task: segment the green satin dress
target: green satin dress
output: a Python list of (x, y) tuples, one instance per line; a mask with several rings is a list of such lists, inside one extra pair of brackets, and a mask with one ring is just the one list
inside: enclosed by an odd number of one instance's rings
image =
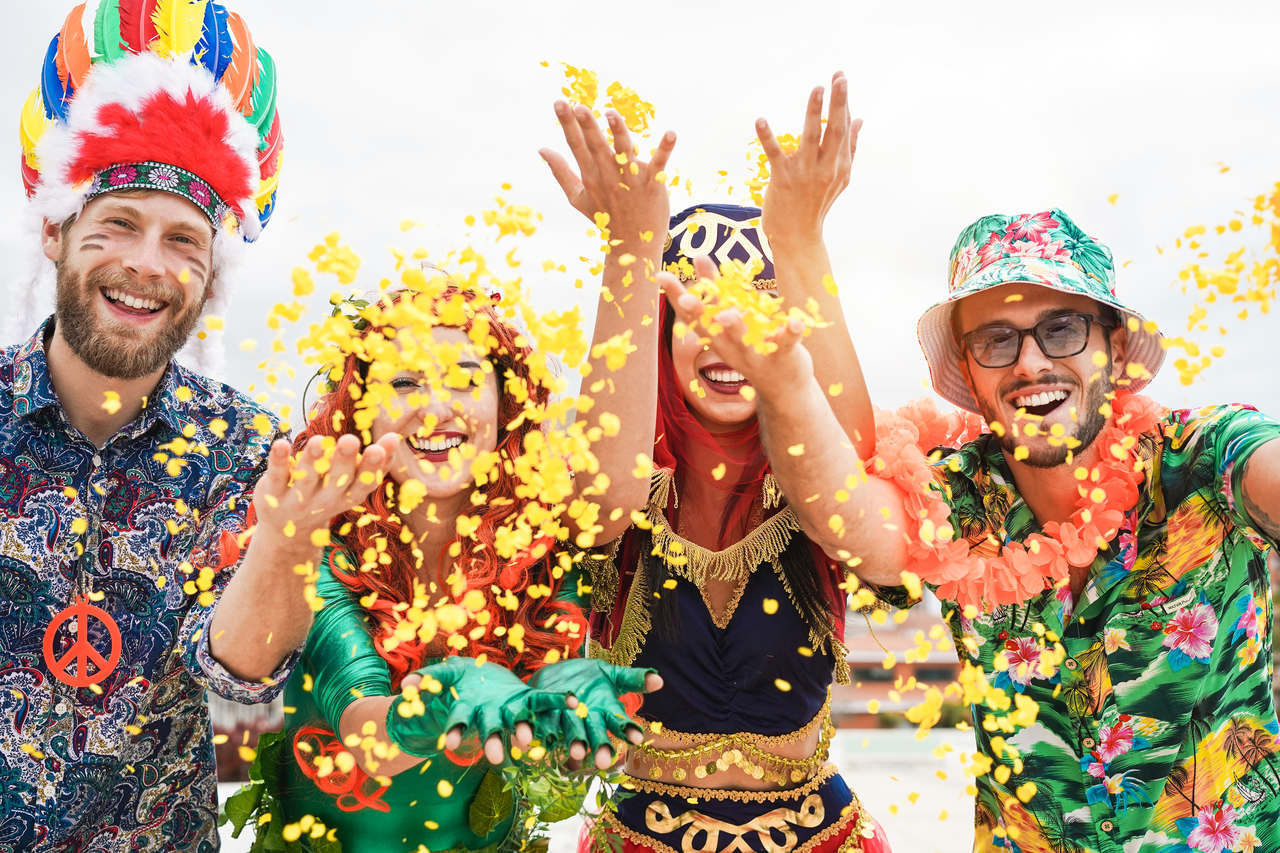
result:
[[(459, 766), (440, 754), (392, 778), (392, 784), (374, 799), (382, 804), (349, 810), (339, 807), (339, 796), (322, 790), (301, 769), (293, 747), (299, 731), (314, 725), (333, 732), (342, 713), (358, 693), (364, 697), (394, 695), (388, 666), (375, 650), (367, 619), (356, 597), (332, 574), (329, 549), (322, 563), (317, 591), (325, 602), (310, 631), (302, 658), (283, 692), (286, 711), (283, 742), (274, 780), (268, 774), (267, 785), (283, 805), (285, 821), (296, 822), (308, 814), (334, 829), (345, 853), (381, 853), (418, 850), (420, 844), (432, 851), (485, 851), (503, 848), (517, 814), (514, 791), (500, 792), (509, 806), (499, 810), (507, 815), (482, 836), (472, 830), (471, 806), (491, 766), (482, 759), (468, 767)], [(452, 795), (442, 798), (438, 789), (442, 779), (452, 787)], [(310, 692), (302, 688), (308, 675), (312, 682)], [(494, 778), (485, 788), (493, 789), (498, 780)], [(424, 660), (424, 666), (440, 660)]]

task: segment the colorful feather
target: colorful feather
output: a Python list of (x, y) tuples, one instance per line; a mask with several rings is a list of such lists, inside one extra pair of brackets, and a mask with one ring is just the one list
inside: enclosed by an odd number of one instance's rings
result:
[(234, 41), (234, 48), (231, 63), (222, 81), (230, 94), (232, 102), (242, 114), (248, 116), (252, 111), (251, 96), (257, 83), (258, 73), (258, 63), (257, 50), (249, 31), (242, 18), (237, 13), (230, 13), (227, 20), (229, 29)]
[(94, 46), (95, 61), (100, 60), (113, 64), (125, 54), (121, 41), (121, 23), (118, 0), (99, 0), (94, 27)]
[(57, 68), (57, 60), (60, 37), (56, 33), (47, 51), (42, 71), (41, 88), (46, 115), (61, 122), (66, 122), (68, 91), (60, 77)]
[(119, 15), (121, 23), (121, 41), (130, 52), (137, 53), (145, 52), (157, 35), (152, 17), (157, 0), (118, 0)]
[(234, 49), (227, 23), (227, 11), (219, 2), (210, 2), (206, 5), (201, 41), (196, 45), (195, 59), (209, 69), (215, 79), (221, 80), (230, 64)]
[(61, 81), (72, 90), (79, 88), (90, 66), (90, 57), (83, 27), (83, 15), (85, 4), (81, 3), (73, 8), (67, 15), (60, 33), (59, 48), (56, 60)]
[(274, 115), (271, 126), (266, 138), (259, 147), (259, 155), (260, 177), (264, 179), (274, 174), (278, 164), (283, 141), (279, 114), (278, 109)]
[(262, 49), (258, 49), (257, 54), (260, 71), (257, 84), (254, 89), (251, 100), (254, 109), (248, 117), (250, 123), (257, 129), (259, 140), (259, 150), (265, 149), (268, 135), (274, 117), (277, 93), (276, 84), (276, 71), (274, 62), (269, 53)]
[(39, 87), (32, 90), (26, 101), (21, 114), (19, 130), (19, 134), (24, 157), (28, 166), (35, 170), (40, 169), (35, 150), (51, 122), (45, 112)]
[(156, 39), (151, 45), (151, 50), (162, 57), (171, 57), (183, 55), (193, 50), (201, 39), (206, 7), (208, 0), (157, 0), (151, 19), (156, 32)]

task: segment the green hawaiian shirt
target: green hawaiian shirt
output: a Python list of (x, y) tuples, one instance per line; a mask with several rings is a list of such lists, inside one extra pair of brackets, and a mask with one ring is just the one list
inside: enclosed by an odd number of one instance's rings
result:
[[(943, 604), (962, 661), (984, 668), (997, 700), (971, 706), (983, 774), (977, 780), (975, 849), (1047, 853), (1205, 853), (1280, 851), (1280, 739), (1272, 687), (1271, 595), (1265, 556), (1271, 547), (1242, 508), (1242, 472), (1253, 451), (1280, 436), (1280, 424), (1245, 406), (1222, 406), (1171, 412), (1148, 438), (1153, 470), (1115, 539), (1097, 558), (1078, 603), (1065, 588), (969, 620), (952, 602)], [(935, 469), (938, 490), (947, 499), (960, 531), (977, 549), (990, 532), (1001, 542), (1023, 540), (1040, 527), (1019, 495), (997, 441), (988, 435), (944, 455)]]

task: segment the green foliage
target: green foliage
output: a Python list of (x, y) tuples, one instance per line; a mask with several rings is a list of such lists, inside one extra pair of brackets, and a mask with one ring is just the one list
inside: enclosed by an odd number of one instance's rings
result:
[(503, 775), (498, 769), (490, 769), (484, 776), (470, 805), (468, 812), (468, 822), (470, 830), (478, 837), (485, 838), (510, 817), (514, 809), (514, 802), (504, 781)]
[(237, 839), (246, 826), (252, 824), (256, 834), (249, 853), (341, 853), (343, 847), (339, 841), (304, 836), (296, 841), (287, 841), (284, 837), (285, 814), (281, 804), (266, 782), (265, 778), (278, 778), (280, 755), (286, 739), (282, 732), (263, 733), (258, 740), (255, 759), (249, 770), (250, 782), (228, 798), (219, 817), (219, 825), (230, 822), (233, 828), (232, 837)]

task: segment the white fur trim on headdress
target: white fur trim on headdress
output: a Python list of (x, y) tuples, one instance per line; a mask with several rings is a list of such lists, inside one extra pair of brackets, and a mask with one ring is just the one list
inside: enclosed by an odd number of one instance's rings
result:
[[(210, 103), (228, 117), (228, 131), (223, 140), (234, 155), (243, 162), (249, 176), (250, 196), (222, 200), (244, 212), (238, 223), (245, 233), (234, 232), (215, 222), (213, 252), (214, 293), (205, 309), (205, 314), (223, 315), (229, 303), (229, 262), (241, 253), (245, 237), (256, 238), (262, 229), (253, 195), (259, 173), (257, 131), (233, 105), (230, 96), (205, 67), (191, 63), (189, 54), (166, 59), (150, 52), (129, 55), (111, 64), (95, 64), (69, 104), (66, 123), (52, 122), (36, 147), (41, 177), (27, 208), (31, 239), (38, 249), (43, 221), (61, 223), (82, 212), (90, 185), (89, 181), (73, 187), (68, 176), (70, 166), (78, 157), (85, 135), (103, 131), (98, 118), (101, 108), (115, 103), (136, 112), (149, 97), (162, 92), (181, 102), (189, 94)], [(53, 263), (37, 252), (32, 270), (22, 278), (8, 318), (7, 340), (19, 340), (31, 333), (38, 321), (52, 311), (54, 295)], [(221, 370), (221, 333), (208, 332), (205, 340), (193, 339), (182, 352), (190, 357), (184, 359), (202, 373)]]

